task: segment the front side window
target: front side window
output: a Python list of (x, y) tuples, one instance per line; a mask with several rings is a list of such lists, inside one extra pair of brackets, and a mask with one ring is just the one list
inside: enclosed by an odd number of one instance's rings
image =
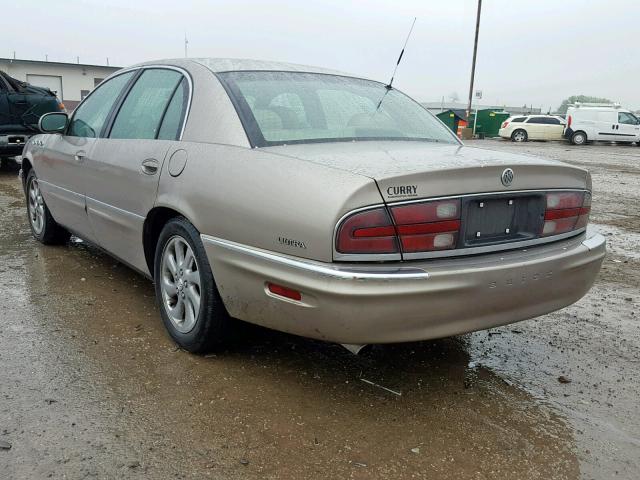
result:
[(638, 123), (638, 119), (633, 115), (629, 113), (625, 112), (619, 112), (618, 115), (618, 121), (620, 124), (637, 125)]
[(348, 77), (331, 75), (293, 72), (245, 71), (220, 73), (219, 77), (227, 89), (253, 146), (264, 146), (300, 143), (369, 140), (405, 140), (439, 142), (457, 144), (457, 138), (432, 115), (416, 102), (395, 89), (387, 89), (382, 83)]
[(167, 107), (182, 78), (182, 74), (174, 70), (164, 69), (148, 69), (143, 72), (129, 92), (118, 113), (113, 124), (109, 137), (116, 139), (155, 139), (159, 131), (162, 118)]
[(67, 134), (71, 136), (95, 138), (99, 136), (109, 114), (123, 90), (136, 72), (131, 71), (117, 76), (102, 84), (77, 108), (74, 114)]

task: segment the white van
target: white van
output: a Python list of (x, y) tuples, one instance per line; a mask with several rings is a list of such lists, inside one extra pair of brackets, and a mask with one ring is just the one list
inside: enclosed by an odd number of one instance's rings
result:
[(564, 136), (575, 145), (582, 145), (590, 141), (636, 142), (640, 146), (640, 120), (631, 112), (621, 108), (616, 104), (591, 104), (583, 103), (573, 105), (568, 108)]

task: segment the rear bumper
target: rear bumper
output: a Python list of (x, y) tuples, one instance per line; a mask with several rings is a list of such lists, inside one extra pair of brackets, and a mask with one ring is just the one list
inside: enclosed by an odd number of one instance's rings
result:
[[(605, 239), (599, 234), (583, 235), (539, 247), (472, 257), (389, 264), (364, 265), (360, 264), (328, 264), (275, 254), (204, 235), (202, 237), (223, 301), (232, 316), (253, 323), (303, 336), (341, 343), (389, 343), (422, 340), (449, 336), (515, 322), (558, 310), (579, 300), (593, 284), (605, 254)], [(266, 290), (266, 282), (276, 283), (301, 291), (302, 301), (294, 301), (275, 296)]]
[(502, 128), (498, 130), (498, 135), (503, 138), (510, 138), (511, 134), (511, 130), (509, 129)]

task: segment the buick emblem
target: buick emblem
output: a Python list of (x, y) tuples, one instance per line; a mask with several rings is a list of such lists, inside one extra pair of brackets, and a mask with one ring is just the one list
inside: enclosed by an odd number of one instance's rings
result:
[(504, 186), (509, 186), (512, 182), (514, 178), (514, 173), (512, 169), (510, 168), (506, 168), (502, 173), (501, 177), (501, 181)]

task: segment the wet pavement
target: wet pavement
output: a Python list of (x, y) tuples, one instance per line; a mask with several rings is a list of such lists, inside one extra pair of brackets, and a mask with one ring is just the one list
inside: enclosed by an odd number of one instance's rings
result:
[(577, 304), (539, 319), (444, 340), (368, 348), (356, 357), (340, 347), (245, 325), (229, 349), (202, 358), (179, 350), (162, 329), (150, 282), (96, 249), (77, 241), (61, 247), (44, 247), (31, 239), (16, 171), (0, 174), (0, 479), (69, 478), (191, 478), (250, 479), (295, 478), (565, 479), (638, 478), (640, 467), (640, 331), (638, 323), (640, 296), (640, 148), (602, 145), (577, 148), (561, 143), (513, 143), (487, 140), (470, 142), (474, 146), (535, 154), (565, 160), (591, 169), (594, 179), (593, 222), (606, 234), (611, 248), (594, 289)]

